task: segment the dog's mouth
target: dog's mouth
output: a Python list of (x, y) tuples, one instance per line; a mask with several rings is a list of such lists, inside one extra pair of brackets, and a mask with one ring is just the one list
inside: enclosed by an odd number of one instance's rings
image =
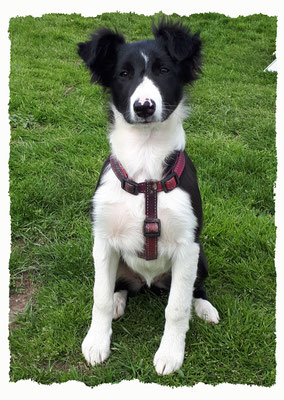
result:
[(138, 117), (134, 119), (133, 124), (149, 124), (155, 122), (161, 122), (159, 121), (153, 116), (149, 117), (145, 117), (145, 118)]
[(155, 114), (147, 117), (140, 117), (136, 115), (131, 115), (128, 113), (127, 112), (124, 116), (125, 120), (130, 124), (133, 125), (147, 125), (153, 123), (162, 122), (162, 119), (158, 118)]

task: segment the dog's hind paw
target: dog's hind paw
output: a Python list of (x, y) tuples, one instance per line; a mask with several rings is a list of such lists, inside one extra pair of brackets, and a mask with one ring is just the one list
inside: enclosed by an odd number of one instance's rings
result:
[(199, 298), (198, 298), (194, 300), (194, 305), (195, 311), (198, 317), (199, 317), (203, 320), (212, 324), (218, 324), (220, 319), (219, 314), (217, 310), (209, 301)]
[(117, 319), (121, 317), (124, 313), (125, 307), (126, 307), (127, 295), (127, 291), (125, 290), (120, 290), (122, 291), (115, 292), (114, 295), (114, 302), (113, 319)]

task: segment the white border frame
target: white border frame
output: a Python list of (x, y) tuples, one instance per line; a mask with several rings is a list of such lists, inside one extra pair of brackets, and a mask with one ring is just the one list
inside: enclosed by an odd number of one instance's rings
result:
[[(1, 144), (0, 148), (1, 154), (1, 223), (2, 268), (1, 285), (2, 304), (1, 311), (1, 384), (2, 393), (10, 399), (43, 399), (68, 397), (68, 399), (77, 399), (80, 395), (87, 399), (96, 396), (113, 396), (117, 398), (123, 398), (130, 395), (135, 396), (135, 400), (149, 396), (176, 396), (181, 399), (191, 396), (204, 398), (208, 396), (226, 400), (230, 395), (230, 400), (255, 396), (258, 400), (273, 396), (273, 400), (280, 398), (281, 389), (283, 385), (283, 339), (283, 314), (279, 313), (280, 304), (284, 304), (281, 292), (283, 285), (283, 245), (284, 241), (283, 228), (283, 212), (280, 206), (284, 204), (283, 183), (283, 169), (284, 163), (283, 142), (283, 116), (280, 112), (280, 103), (283, 110), (283, 74), (281, 70), (283, 63), (283, 57), (280, 50), (283, 45), (278, 38), (283, 36), (283, 14), (280, 10), (280, 1), (272, 0), (268, 2), (261, 0), (231, 2), (216, 0), (212, 1), (206, 0), (188, 4), (185, 0), (170, 2), (158, 0), (144, 0), (140, 3), (133, 1), (118, 2), (107, 0), (97, 2), (67, 0), (42, 2), (38, 0), (13, 0), (7, 3), (1, 2), (0, 24), (2, 49), (1, 100), (1, 118), (2, 132), (0, 136)], [(277, 50), (278, 81), (276, 127), (277, 131), (277, 143), (278, 175), (276, 185), (276, 215), (277, 237), (276, 243), (277, 297), (277, 375), (276, 385), (270, 388), (222, 383), (214, 387), (200, 383), (192, 387), (184, 387), (172, 388), (155, 384), (143, 384), (137, 380), (129, 381), (124, 381), (118, 384), (104, 384), (94, 388), (87, 387), (84, 383), (73, 381), (61, 384), (44, 385), (29, 381), (9, 382), (8, 315), (9, 273), (7, 267), (10, 255), (10, 210), (8, 165), (9, 157), (9, 142), (10, 138), (7, 134), (10, 130), (8, 116), (10, 56), (10, 43), (8, 37), (9, 21), (10, 17), (31, 15), (40, 16), (46, 13), (62, 13), (66, 14), (79, 13), (86, 17), (99, 15), (104, 12), (116, 12), (114, 11), (127, 12), (148, 15), (161, 11), (167, 14), (189, 15), (194, 13), (215, 12), (234, 17), (241, 15), (262, 14), (278, 17)]]

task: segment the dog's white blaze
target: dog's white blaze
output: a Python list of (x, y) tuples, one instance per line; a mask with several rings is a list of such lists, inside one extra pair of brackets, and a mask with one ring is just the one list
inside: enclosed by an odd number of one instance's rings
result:
[(162, 117), (162, 97), (158, 87), (154, 84), (152, 80), (145, 76), (142, 82), (139, 84), (130, 98), (130, 103), (129, 103), (131, 119), (134, 123), (137, 119), (133, 106), (136, 100), (143, 98), (147, 98), (155, 102), (156, 106), (156, 109), (154, 114), (155, 120), (160, 121)]
[(148, 56), (143, 53), (145, 52), (141, 52), (141, 54), (145, 61), (145, 65), (146, 67), (149, 60)]

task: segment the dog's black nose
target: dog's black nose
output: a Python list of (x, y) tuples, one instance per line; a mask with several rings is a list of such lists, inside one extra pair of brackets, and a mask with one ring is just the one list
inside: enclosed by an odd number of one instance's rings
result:
[(155, 102), (151, 99), (147, 98), (143, 99), (139, 99), (135, 101), (133, 107), (134, 107), (134, 111), (138, 117), (145, 118), (153, 115), (155, 111), (156, 107), (156, 106)]

